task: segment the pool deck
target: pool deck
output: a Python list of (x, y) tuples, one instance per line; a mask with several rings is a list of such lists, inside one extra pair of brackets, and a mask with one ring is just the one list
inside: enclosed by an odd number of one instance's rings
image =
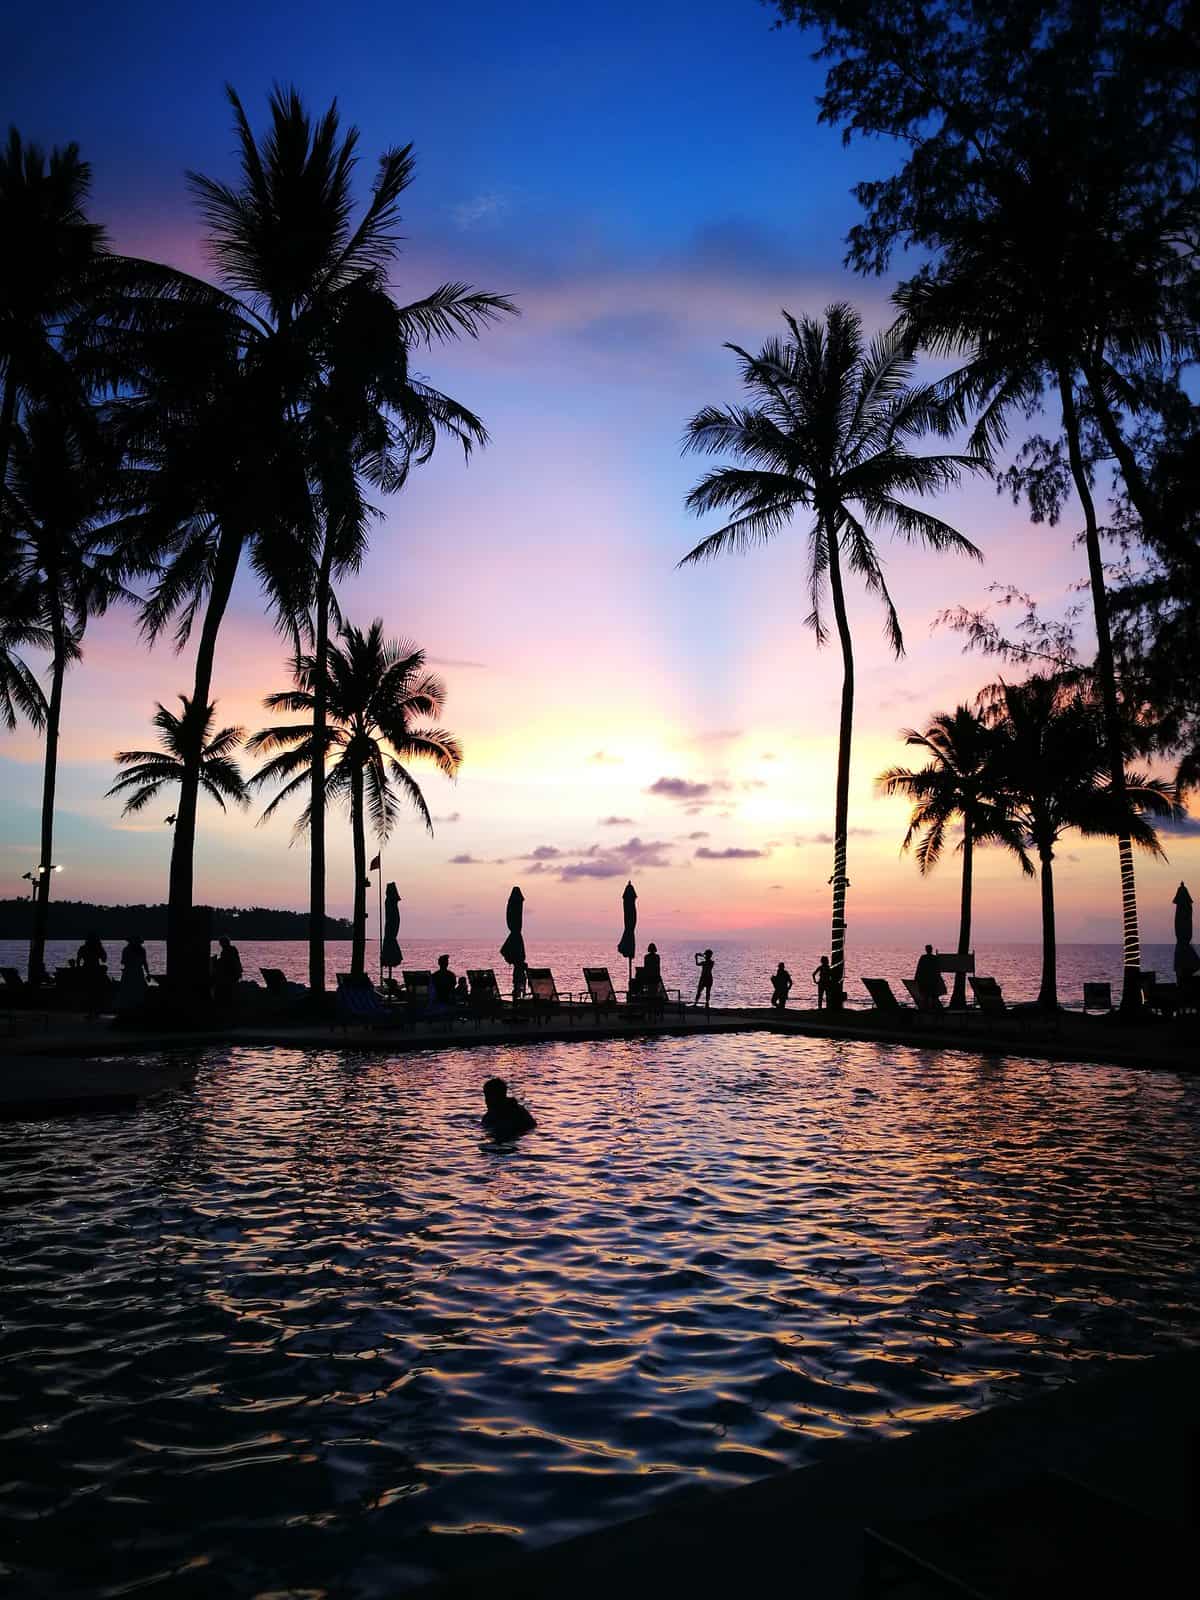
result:
[[(868, 1578), (866, 1529), (886, 1525), (895, 1533), (934, 1518), (946, 1551), (981, 1528), (1005, 1549), (1030, 1531), (1000, 1517), (1007, 1497), (1027, 1485), (1044, 1496), (1051, 1543), (1058, 1541), (1054, 1496), (1072, 1487), (1044, 1474), (1063, 1474), (1097, 1495), (1086, 1531), (1088, 1556), (1103, 1569), (1107, 1545), (1136, 1530), (1137, 1583), (1043, 1586), (1048, 1574), (1030, 1570), (1027, 1588), (987, 1587), (986, 1593), (1056, 1594), (1062, 1599), (1183, 1594), (1194, 1581), (1195, 1530), (1200, 1516), (1200, 1350), (1119, 1363), (1101, 1375), (959, 1419), (926, 1424), (904, 1437), (864, 1442), (834, 1441), (815, 1464), (725, 1492), (685, 1491), (662, 1511), (419, 1588), (420, 1600), (461, 1600), (485, 1594), (492, 1600), (638, 1600), (677, 1595), (702, 1600), (769, 1593), (794, 1595), (799, 1600), (862, 1600), (873, 1595), (922, 1600), (949, 1593), (978, 1593), (911, 1582), (873, 1587)], [(1192, 1576), (1171, 1583), (1182, 1549)]]
[(40, 1090), (38, 1062), (52, 1057), (74, 1062), (79, 1073), (95, 1073), (96, 1066), (81, 1059), (232, 1047), (273, 1047), (397, 1054), (479, 1046), (521, 1046), (555, 1042), (756, 1033), (909, 1046), (924, 1051), (950, 1048), (1001, 1059), (1005, 1056), (1192, 1073), (1200, 1069), (1200, 1018), (1146, 1019), (1127, 1025), (1115, 1014), (1097, 1016), (1063, 1011), (1054, 1026), (1032, 1011), (1015, 1010), (1002, 1018), (990, 1018), (973, 1011), (922, 1016), (908, 1009), (892, 1018), (868, 1010), (844, 1012), (835, 1017), (818, 1011), (718, 1008), (670, 1013), (658, 1024), (598, 1017), (581, 1005), (538, 1025), (531, 1020), (409, 1024), (379, 1027), (342, 1027), (280, 1015), (242, 1015), (214, 1026), (188, 1030), (138, 1030), (114, 1027), (110, 1019), (88, 1020), (77, 1014), (8, 1011), (9, 1035), (0, 1038), (0, 1100), (20, 1098), (23, 1083)]

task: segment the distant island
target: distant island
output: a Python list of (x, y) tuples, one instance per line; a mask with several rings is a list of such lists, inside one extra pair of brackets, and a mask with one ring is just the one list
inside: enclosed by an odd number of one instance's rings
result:
[[(122, 939), (132, 936), (158, 941), (166, 938), (167, 912), (166, 904), (111, 906), (79, 901), (50, 901), (47, 935), (49, 939), (83, 939), (93, 930), (103, 939)], [(308, 938), (309, 916), (307, 912), (256, 907), (238, 908), (213, 907), (212, 928), (214, 937), (220, 934), (251, 940), (300, 940)], [(0, 900), (0, 939), (21, 940), (30, 937), (33, 910), (27, 897)], [(325, 917), (325, 937), (348, 941), (353, 933), (350, 919)]]

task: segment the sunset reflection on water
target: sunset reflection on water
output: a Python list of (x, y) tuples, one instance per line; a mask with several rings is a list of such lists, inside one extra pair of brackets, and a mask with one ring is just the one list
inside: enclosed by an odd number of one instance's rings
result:
[[(287, 1586), (368, 1596), (520, 1541), (540, 1542), (642, 1512), (687, 1486), (723, 1487), (814, 1460), (846, 1437), (895, 1433), (1191, 1338), (1199, 1323), (1200, 1089), (1176, 1076), (748, 1034), (375, 1056), (236, 1049), (207, 1056), (195, 1086), (131, 1117), (10, 1126), (0, 1145), (0, 1281), (5, 1303), (0, 1433), (21, 1469), (0, 1473), (0, 1527), (17, 1536), (14, 1571), (61, 1594), (84, 1593), (100, 1537), (114, 1585), (172, 1572), (172, 1593), (246, 1596)], [(532, 1107), (540, 1128), (515, 1146), (497, 1147), (480, 1134), (481, 1085), (495, 1071)]]

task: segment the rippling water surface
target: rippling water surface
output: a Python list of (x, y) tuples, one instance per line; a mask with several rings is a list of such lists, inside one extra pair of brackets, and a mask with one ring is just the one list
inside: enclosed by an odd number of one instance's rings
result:
[[(194, 1086), (127, 1117), (0, 1127), (0, 1573), (19, 1595), (377, 1596), (521, 1542), (542, 1542), (648, 1510), (672, 1494), (728, 1485), (812, 1461), (846, 1437), (893, 1433), (1192, 1338), (1200, 1321), (1200, 1087), (1168, 1076), (759, 1035), (373, 1057), (241, 1049), (207, 1055)], [(495, 1070), (509, 1077), (542, 1126), (514, 1148), (480, 1138), (480, 1082)]]

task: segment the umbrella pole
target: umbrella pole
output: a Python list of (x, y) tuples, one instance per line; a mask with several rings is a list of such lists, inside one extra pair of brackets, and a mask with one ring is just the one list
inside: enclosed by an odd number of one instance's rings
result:
[(382, 859), (380, 851), (377, 875), (378, 911), (377, 935), (379, 977), (380, 986), (382, 989), (383, 981), (382, 944), (383, 935), (382, 898)]

